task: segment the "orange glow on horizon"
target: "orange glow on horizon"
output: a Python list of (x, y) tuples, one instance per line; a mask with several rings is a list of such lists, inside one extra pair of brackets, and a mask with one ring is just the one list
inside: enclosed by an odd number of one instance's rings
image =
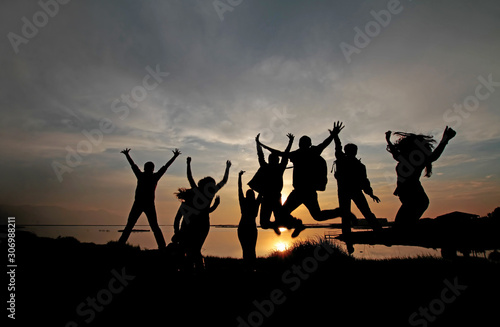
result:
[(283, 252), (287, 250), (288, 248), (288, 244), (284, 242), (280, 242), (282, 241), (275, 243), (275, 249), (280, 252)]

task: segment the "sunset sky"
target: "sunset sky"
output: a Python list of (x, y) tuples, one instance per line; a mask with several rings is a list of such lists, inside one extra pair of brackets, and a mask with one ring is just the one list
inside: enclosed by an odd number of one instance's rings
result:
[[(356, 143), (375, 192), (383, 202), (370, 204), (376, 216), (393, 219), (401, 202), (394, 196), (396, 163), (385, 149), (384, 133), (388, 130), (434, 134), (439, 142), (446, 124), (458, 132), (434, 166), (432, 178), (421, 178), (431, 202), (425, 218), (457, 210), (485, 215), (500, 204), (500, 1), (319, 1), (262, 0), (150, 1), (72, 1), (62, 4), (47, 0), (49, 14), (39, 14), (44, 8), (36, 1), (3, 1), (0, 7), (2, 43), (0, 49), (1, 83), (0, 176), (0, 204), (58, 206), (75, 210), (106, 210), (124, 218), (111, 224), (124, 224), (133, 202), (136, 180), (121, 150), (127, 147), (140, 169), (146, 161), (153, 161), (157, 169), (171, 158), (171, 150), (178, 148), (183, 152), (160, 182), (155, 195), (160, 224), (171, 224), (179, 204), (172, 193), (189, 185), (185, 176), (186, 157), (191, 155), (195, 180), (209, 175), (220, 181), (228, 158), (233, 164), (228, 183), (221, 192), (221, 207), (211, 215), (213, 224), (237, 224), (240, 216), (237, 199), (237, 173), (243, 168), (245, 185), (258, 168), (254, 137), (260, 132), (264, 143), (283, 150), (287, 143), (286, 132), (296, 134), (295, 150), (300, 136), (308, 134), (316, 145), (325, 139), (335, 120), (343, 121), (347, 127), (339, 134), (343, 143)], [(325, 209), (338, 207), (336, 181), (331, 173), (326, 191), (319, 194), (320, 205)], [(330, 168), (335, 154), (333, 144), (322, 153)], [(308, 223), (315, 222), (303, 207), (293, 213)], [(291, 169), (285, 173), (284, 195), (291, 191)]]

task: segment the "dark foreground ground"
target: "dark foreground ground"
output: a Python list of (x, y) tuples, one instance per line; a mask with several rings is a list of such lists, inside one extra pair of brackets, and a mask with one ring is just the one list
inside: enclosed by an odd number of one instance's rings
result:
[[(201, 273), (178, 272), (170, 255), (156, 251), (144, 251), (134, 247), (83, 243), (71, 238), (50, 239), (37, 237), (30, 233), (18, 232), (16, 236), (16, 325), (23, 326), (263, 326), (498, 326), (500, 283), (500, 265), (485, 259), (471, 258), (459, 258), (448, 260), (432, 258), (400, 259), (378, 261), (356, 260), (326, 243), (310, 242), (299, 245), (287, 253), (259, 259), (257, 272), (246, 272), (239, 259), (206, 257), (206, 270)], [(2, 253), (7, 253), (6, 243), (2, 242)], [(4, 317), (10, 312), (3, 310)]]

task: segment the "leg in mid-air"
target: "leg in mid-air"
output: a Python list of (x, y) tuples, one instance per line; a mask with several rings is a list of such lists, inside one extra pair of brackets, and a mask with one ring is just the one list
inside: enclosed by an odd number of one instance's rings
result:
[(134, 203), (129, 214), (129, 215), (126, 226), (123, 231), (121, 237), (120, 237), (118, 242), (124, 244), (126, 243), (136, 223), (143, 211), (143, 206), (139, 204), (135, 201)]
[(400, 208), (397, 213), (394, 224), (395, 228), (407, 229), (413, 227), (418, 221), (429, 206), (429, 198), (420, 184), (418, 187), (415, 187), (409, 190), (400, 190), (398, 195), (402, 204)]
[(288, 229), (294, 229), (294, 232), (292, 234), (292, 238), (296, 237), (306, 228), (303, 224), (301, 219), (294, 218), (291, 214), (296, 208), (303, 204), (303, 197), (300, 191), (294, 189), (289, 195), (282, 208), (278, 210), (279, 213), (277, 218), (279, 226), (285, 227)]
[(309, 211), (312, 217), (317, 221), (323, 221), (335, 218), (341, 217), (341, 212), (340, 208), (333, 209), (321, 210), (318, 201), (317, 191), (312, 191), (308, 192), (303, 192), (303, 202), (306, 207)]
[(412, 218), (413, 222), (415, 223), (421, 218), (423, 214), (427, 209), (430, 203), (429, 199), (426, 193), (421, 185), (420, 186), (420, 187), (416, 189), (414, 196), (415, 197), (414, 201), (415, 203), (414, 208), (415, 206), (414, 214)]
[[(267, 195), (262, 198), (260, 210), (260, 224), (261, 228), (266, 229), (273, 229), (278, 236), (282, 233), (278, 230), (280, 226), (284, 227), (286, 221), (283, 221), (282, 217), (283, 209), (281, 201), (281, 193), (274, 195)], [(274, 221), (270, 221), (272, 213), (274, 216)]]
[(350, 237), (351, 235), (351, 224), (356, 222), (357, 220), (355, 216), (351, 210), (351, 194), (343, 190), (338, 190), (339, 207), (338, 210), (340, 214), (342, 221), (341, 225), (342, 227), (342, 234), (344, 238), (344, 241), (346, 245), (348, 253), (351, 254), (355, 251)]
[(355, 216), (351, 210), (351, 204), (352, 198), (350, 193), (339, 189), (338, 192), (339, 205), (339, 209), (342, 220), (342, 235), (350, 235), (351, 231), (351, 224), (357, 221)]
[(383, 229), (382, 228), (376, 217), (371, 210), (369, 206), (365, 196), (364, 195), (360, 190), (359, 192), (355, 192), (352, 196), (352, 198), (354, 202), (362, 214), (368, 222), (374, 231), (380, 231)]
[(148, 221), (156, 240), (159, 249), (164, 249), (166, 246), (166, 242), (165, 242), (163, 234), (158, 224), (156, 210), (154, 204), (151, 205), (144, 209), (144, 211), (147, 217)]
[(272, 197), (268, 196), (263, 196), (262, 199), (260, 211), (260, 225), (262, 229), (267, 229), (272, 228), (272, 224), (270, 220), (271, 219), (271, 215), (273, 211), (273, 201)]
[(283, 209), (282, 214), (285, 215), (291, 214), (294, 210), (302, 204), (303, 204), (303, 200), (301, 194), (301, 192), (294, 189), (289, 195), (284, 204), (283, 205)]

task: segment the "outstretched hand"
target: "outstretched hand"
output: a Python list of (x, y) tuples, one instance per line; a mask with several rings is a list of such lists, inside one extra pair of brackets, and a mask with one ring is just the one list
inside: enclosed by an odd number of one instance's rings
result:
[(179, 156), (181, 153), (179, 149), (177, 148), (176, 148), (173, 150), (172, 151), (175, 157)]
[(371, 198), (372, 198), (374, 202), (379, 203), (382, 201), (377, 197), (378, 196), (372, 195)]
[(122, 153), (126, 155), (128, 155), (130, 150), (132, 150), (130, 148), (126, 148), (119, 153)]
[(336, 135), (338, 135), (340, 132), (345, 126), (342, 122), (338, 121), (335, 124), (334, 122), (333, 130), (329, 130), (331, 134)]
[(292, 133), (288, 133), (286, 136), (288, 137), (289, 141), (293, 141), (295, 137)]
[(255, 137), (255, 142), (259, 143), (260, 145), (260, 133), (256, 135), (258, 136)]
[(443, 134), (443, 138), (446, 138), (446, 140), (449, 140), (456, 136), (456, 131), (451, 128), (447, 126), (446, 127)]

